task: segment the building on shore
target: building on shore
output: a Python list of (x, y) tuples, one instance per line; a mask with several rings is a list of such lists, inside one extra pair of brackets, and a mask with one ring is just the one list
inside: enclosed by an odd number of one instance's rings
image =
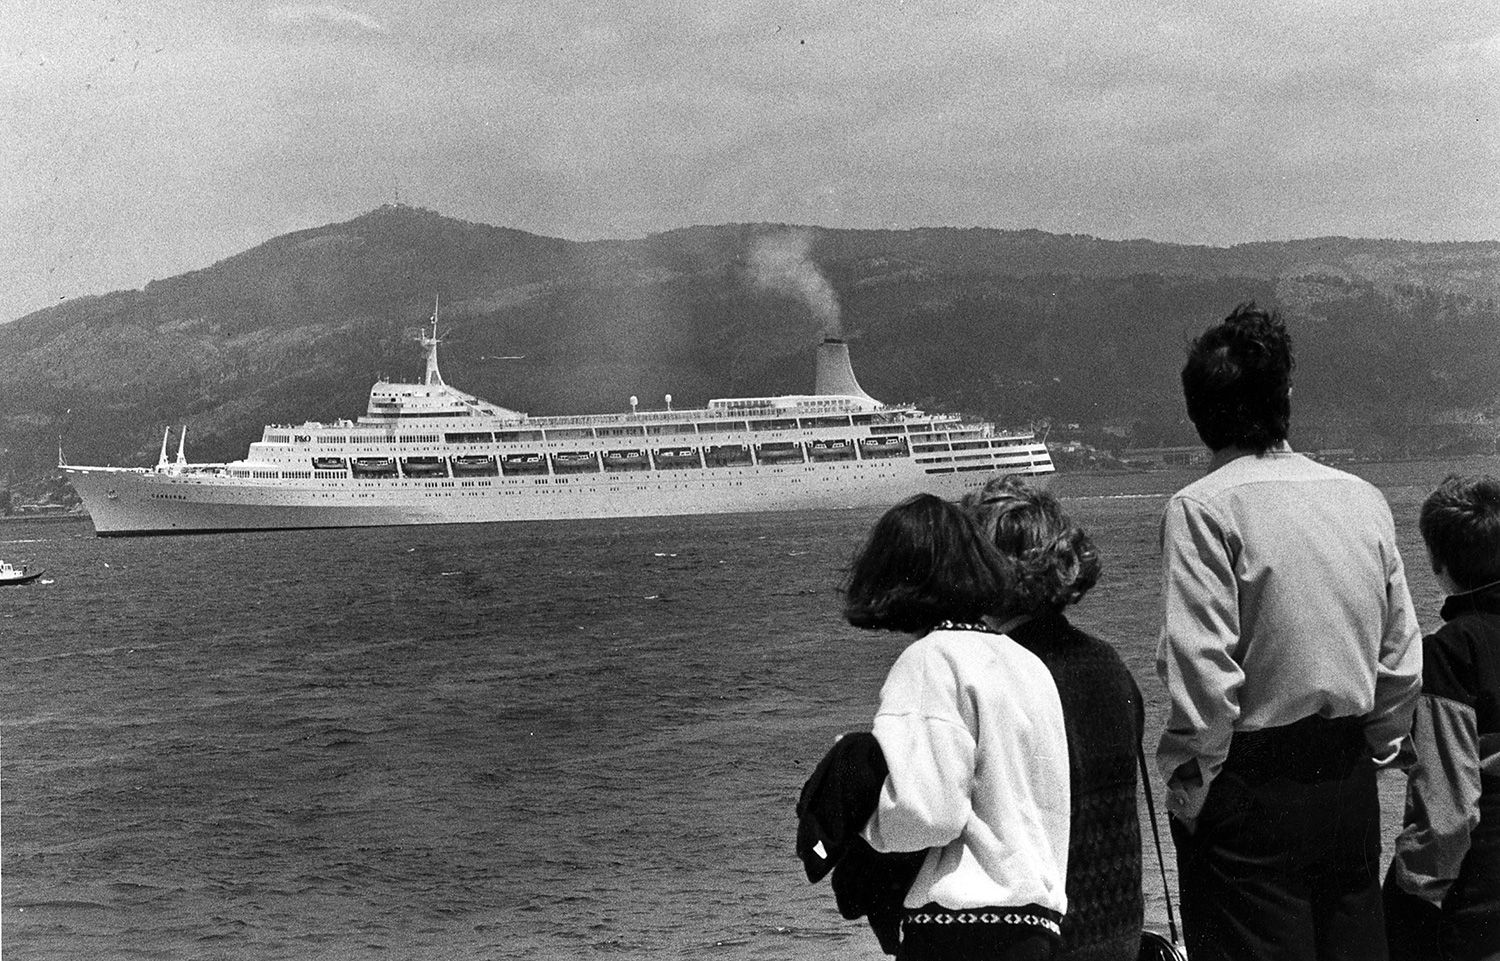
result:
[(1120, 459), (1130, 466), (1142, 468), (1162, 468), (1206, 465), (1211, 457), (1211, 452), (1201, 445), (1173, 446), (1134, 448), (1126, 448), (1120, 454)]

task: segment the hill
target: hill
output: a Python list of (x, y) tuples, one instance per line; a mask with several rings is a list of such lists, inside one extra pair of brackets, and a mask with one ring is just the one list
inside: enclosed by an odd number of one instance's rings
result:
[(844, 230), (759, 224), (690, 227), (634, 240), (573, 242), (461, 221), (406, 206), (385, 206), (350, 221), (288, 234), (200, 270), (125, 291), (64, 302), (0, 327), (0, 471), (22, 480), (48, 474), (60, 436), (74, 463), (153, 463), (164, 425), (187, 423), (192, 460), (233, 459), (270, 423), (357, 416), (377, 374), (414, 379), (422, 361), (411, 337), (438, 297), (444, 326), (443, 368), (447, 380), (495, 403), (540, 414), (624, 409), (631, 394), (653, 407), (669, 392), (680, 407), (717, 397), (810, 389), (813, 345), (828, 328), (848, 337), (861, 381), (873, 396), (983, 414), (1006, 424), (1046, 421), (1088, 437), (1107, 427), (1137, 444), (1195, 441), (1182, 416), (1176, 378), (1187, 340), (1242, 299), (1278, 306), (1288, 318), (1299, 353), (1293, 441), (1303, 447), (1353, 447), (1374, 455), (1493, 448), (1500, 396), (1500, 243), (1436, 243), (1328, 238), (1216, 248), (984, 229)]

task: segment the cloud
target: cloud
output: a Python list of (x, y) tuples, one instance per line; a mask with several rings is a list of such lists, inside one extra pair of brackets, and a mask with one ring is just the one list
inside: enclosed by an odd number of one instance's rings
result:
[(267, 17), (273, 22), (291, 24), (323, 23), (338, 27), (353, 27), (370, 32), (388, 34), (390, 30), (379, 20), (337, 4), (305, 4), (276, 6), (267, 11)]
[[(647, 233), (697, 223), (779, 223), (842, 227), (983, 226), (1211, 244), (1334, 234), (1432, 240), (1500, 239), (1500, 5), (1491, 0), (1391, 0), (1309, 5), (1303, 0), (1150, 0), (1111, 5), (900, 0), (874, 16), (857, 0), (682, 5), (679, 0), (432, 0), (398, 6), (386, 0), (273, 0), (252, 4), (178, 0), (99, 17), (96, 0), (50, 0), (8, 27), (0, 84), (0, 192), (0, 322), (65, 295), (95, 292), (190, 270), (281, 232), (347, 218), (388, 199), (398, 176), (404, 198), (452, 216), (578, 240)], [(812, 253), (792, 240), (767, 246), (758, 265), (777, 290), (834, 309), (803, 265)]]

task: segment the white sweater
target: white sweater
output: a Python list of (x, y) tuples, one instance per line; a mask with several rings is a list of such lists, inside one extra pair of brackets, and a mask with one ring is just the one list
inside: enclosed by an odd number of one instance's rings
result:
[(873, 728), (890, 770), (877, 807), (863, 834), (877, 852), (932, 850), (905, 898), (907, 908), (934, 902), (948, 908), (1040, 906), (1062, 913), (1066, 910), (1065, 884), (1070, 822), (1069, 765), (1061, 703), (1052, 677), (1043, 662), (1005, 635), (969, 630), (936, 630), (907, 647), (886, 678)]

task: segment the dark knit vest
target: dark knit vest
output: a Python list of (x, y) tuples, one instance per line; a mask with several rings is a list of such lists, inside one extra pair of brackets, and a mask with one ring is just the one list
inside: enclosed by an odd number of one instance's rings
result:
[(1061, 613), (1042, 615), (1006, 632), (1048, 666), (1060, 694), (1070, 755), (1071, 825), (1066, 891), (1069, 905), (1062, 922), (1062, 942), (1057, 961), (1135, 961), (1139, 948), (1143, 914), (1141, 882), (1142, 849), (1137, 808), (1137, 754), (1144, 724), (1142, 696), (1128, 669), (1112, 646), (1073, 627)]

